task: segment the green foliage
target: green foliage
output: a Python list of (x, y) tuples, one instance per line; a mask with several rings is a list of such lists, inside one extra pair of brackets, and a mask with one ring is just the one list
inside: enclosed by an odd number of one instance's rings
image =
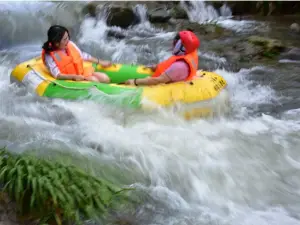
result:
[(41, 159), (28, 155), (14, 155), (3, 149), (0, 153), (0, 183), (4, 186), (2, 191), (6, 192), (10, 198), (16, 202), (18, 207), (18, 212), (22, 215), (34, 214), (39, 218), (41, 223), (46, 223), (50, 221), (55, 221), (55, 224), (61, 224), (65, 221), (72, 221), (79, 225), (84, 219), (99, 219), (107, 215), (108, 210), (126, 203), (132, 202), (125, 192), (131, 189), (119, 189), (113, 185), (103, 180), (98, 179), (73, 166), (67, 166), (60, 163)]
[(23, 154), (30, 155), (34, 157), (42, 158), (48, 161), (54, 161), (64, 165), (74, 166), (88, 172), (90, 174), (105, 180), (108, 180), (115, 185), (129, 185), (133, 183), (150, 183), (149, 179), (144, 176), (141, 172), (131, 165), (122, 166), (122, 161), (116, 161), (104, 160), (101, 158), (101, 154), (97, 155), (85, 155), (77, 152), (64, 149), (63, 150), (51, 149), (46, 151), (37, 149), (26, 150)]

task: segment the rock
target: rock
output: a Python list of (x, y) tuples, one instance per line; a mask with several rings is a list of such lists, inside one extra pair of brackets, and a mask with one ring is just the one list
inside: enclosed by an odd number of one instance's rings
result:
[(166, 9), (167, 8), (158, 8), (153, 10), (152, 10), (148, 12), (148, 18), (151, 23), (164, 23), (169, 21), (171, 17), (171, 16)]
[(177, 4), (179, 5), (175, 5), (170, 11), (170, 14), (172, 18), (179, 19), (188, 19), (188, 15), (184, 8), (182, 7), (180, 6), (182, 5)]
[(248, 2), (242, 1), (229, 1), (225, 3), (230, 7), (230, 8), (232, 12), (232, 15), (241, 15), (250, 14), (254, 14), (256, 10), (256, 3), (258, 2), (252, 1), (246, 1)]
[(191, 22), (187, 20), (183, 19), (175, 19), (173, 18), (168, 21), (168, 23), (156, 23), (155, 26), (168, 32), (178, 31), (188, 29), (192, 29), (198, 36), (201, 40), (203, 38), (208, 40), (212, 40), (216, 38), (224, 38), (232, 34), (233, 34), (233, 32), (222, 27), (216, 24), (200, 24), (196, 22)]
[(262, 56), (263, 51), (260, 46), (254, 46), (250, 43), (249, 43), (242, 40), (240, 41), (235, 41), (224, 46), (216, 45), (218, 46), (213, 47), (213, 50), (218, 53), (219, 56), (225, 57), (230, 64), (233, 63), (235, 64), (243, 62), (249, 62), (255, 59), (259, 59), (263, 57)]
[(126, 2), (115, 2), (111, 3), (106, 1), (100, 2), (94, 1), (96, 2), (91, 2), (87, 4), (86, 5), (83, 9), (82, 11), (84, 14), (88, 14), (90, 16), (95, 17), (105, 15), (107, 15), (106, 20), (107, 25), (110, 26), (117, 26), (123, 28), (128, 28), (129, 26), (138, 24), (140, 21), (140, 19), (136, 14), (133, 9), (132, 5), (131, 5)]
[(275, 12), (278, 14), (282, 15), (293, 14), (298, 14), (300, 9), (300, 2), (298, 1), (275, 1), (274, 4), (276, 4), (276, 8)]
[[(298, 1), (227, 1), (226, 4), (231, 8), (232, 14), (233, 15), (239, 15), (260, 14), (265, 16), (274, 15), (280, 15), (295, 14), (299, 12), (300, 8), (300, 2)], [(225, 3), (225, 1), (215, 2), (211, 2), (212, 5), (217, 5), (218, 7), (221, 3)]]
[(300, 33), (300, 28), (299, 24), (295, 23), (293, 23), (292, 25), (291, 23), (290, 30), (296, 33)]
[(92, 17), (96, 17), (98, 12), (97, 8), (100, 4), (99, 2), (95, 2), (93, 1), (88, 3), (83, 7), (82, 12), (83, 14), (87, 14)]
[(196, 22), (182, 22), (184, 23), (179, 23), (177, 26), (178, 30), (190, 28), (188, 29), (191, 29), (197, 34), (200, 36), (204, 36), (208, 39), (212, 39), (219, 38), (232, 34), (232, 31), (226, 29), (216, 24), (200, 24)]
[(112, 30), (108, 30), (106, 33), (107, 37), (112, 37), (118, 39), (123, 39), (127, 36), (122, 33), (118, 31)]
[(249, 38), (245, 37), (232, 37), (223, 41), (210, 41), (211, 49), (215, 52), (220, 56), (226, 58), (229, 65), (234, 65), (239, 68), (242, 65), (254, 65), (264, 63), (268, 64), (272, 64), (278, 62), (279, 52), (274, 51), (279, 47), (280, 51), (282, 51), (282, 45), (271, 39), (253, 36)]
[(300, 60), (300, 48), (293, 48), (289, 51), (281, 54), (280, 57), (282, 59), (295, 60), (299, 61), (297, 60)]
[(223, 1), (206, 1), (207, 4), (211, 5), (216, 9), (217, 9), (221, 8), (224, 3)]
[(190, 10), (194, 9), (194, 5), (189, 1), (183, 1), (183, 4), (188, 8), (186, 9)]
[(240, 55), (239, 61), (242, 62), (246, 62), (255, 59), (260, 59), (263, 55), (264, 50), (259, 46), (254, 46), (250, 43), (246, 42), (241, 42), (236, 46), (235, 51), (239, 53)]
[(117, 26), (123, 28), (127, 28), (132, 25), (135, 25), (139, 23), (139, 19), (134, 13), (132, 8), (128, 8), (120, 6), (111, 6), (113, 7), (108, 7), (107, 11), (108, 15), (107, 17), (107, 21), (106, 21), (108, 26)]
[(267, 57), (269, 57), (271, 58), (283, 51), (285, 48), (280, 40), (273, 39), (257, 36), (250, 36), (248, 39), (249, 42), (254, 45), (259, 46), (264, 50), (263, 54)]
[(172, 8), (172, 7), (180, 4), (180, 1), (156, 1), (157, 4), (166, 6), (168, 8)]

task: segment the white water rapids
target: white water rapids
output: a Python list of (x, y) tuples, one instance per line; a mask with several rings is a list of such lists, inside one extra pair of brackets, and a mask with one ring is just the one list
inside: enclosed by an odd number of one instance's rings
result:
[[(119, 166), (119, 177), (126, 177), (126, 182), (145, 190), (164, 206), (154, 213), (144, 224), (183, 225), (209, 225), (293, 225), (300, 224), (300, 110), (296, 108), (276, 114), (268, 113), (260, 108), (266, 105), (270, 106), (276, 103), (280, 108), (280, 101), (285, 98), (275, 91), (271, 85), (262, 84), (254, 79), (257, 74), (275, 72), (270, 68), (258, 65), (250, 69), (241, 69), (237, 74), (220, 68), (215, 71), (224, 77), (227, 81), (233, 108), (232, 116), (206, 120), (200, 119), (187, 122), (173, 115), (164, 114), (153, 116), (124, 111), (103, 105), (89, 102), (72, 102), (56, 99), (41, 99), (26, 91), (18, 88), (9, 82), (9, 74), (16, 64), (39, 54), (41, 44), (45, 41), (50, 16), (55, 14), (55, 21), (64, 21), (68, 17), (67, 23), (76, 24), (69, 16), (75, 11), (69, 4), (57, 7), (51, 4), (40, 3), (0, 3), (6, 7), (7, 18), (1, 20), (1, 25), (6, 33), (1, 35), (0, 68), (0, 137), (2, 145), (7, 144), (9, 149), (20, 151), (35, 148), (47, 151), (64, 149), (88, 156), (102, 163)], [(145, 19), (141, 25), (123, 31), (128, 36), (125, 40), (109, 40), (105, 39), (106, 23), (101, 20), (96, 23), (93, 19), (85, 18), (79, 27), (78, 42), (93, 54), (100, 54), (102, 58), (125, 63), (146, 63), (164, 59), (169, 55), (169, 44), (174, 34), (155, 28)], [(251, 21), (233, 21), (227, 18), (218, 22), (225, 26), (242, 30), (244, 25), (250, 30), (249, 23), (256, 25)], [(202, 22), (203, 18), (196, 18), (194, 11), (188, 15), (195, 21)], [(206, 55), (209, 60), (219, 62), (219, 56)], [(210, 14), (215, 19), (219, 18), (219, 14)], [(93, 146), (101, 146), (101, 151), (97, 151)], [(200, 57), (205, 55), (200, 48)], [(203, 9), (200, 2), (198, 10)], [(223, 9), (226, 15), (229, 10)], [(226, 60), (221, 61), (226, 64)]]

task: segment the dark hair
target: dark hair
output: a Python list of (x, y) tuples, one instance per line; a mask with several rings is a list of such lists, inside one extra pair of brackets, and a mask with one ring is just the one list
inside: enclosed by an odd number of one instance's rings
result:
[(42, 47), (46, 52), (50, 52), (56, 50), (57, 48), (55, 45), (56, 43), (60, 43), (66, 31), (68, 33), (69, 39), (70, 37), (68, 29), (62, 26), (58, 25), (54, 25), (49, 28), (47, 33), (48, 39), (43, 45)]

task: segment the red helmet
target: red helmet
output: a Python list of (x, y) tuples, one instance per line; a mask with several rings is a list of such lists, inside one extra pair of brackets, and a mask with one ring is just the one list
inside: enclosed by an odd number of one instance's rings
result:
[(192, 31), (186, 30), (184, 30), (179, 32), (179, 36), (182, 42), (182, 43), (186, 50), (186, 54), (188, 54), (192, 52), (197, 49), (200, 45), (200, 41), (196, 35)]

